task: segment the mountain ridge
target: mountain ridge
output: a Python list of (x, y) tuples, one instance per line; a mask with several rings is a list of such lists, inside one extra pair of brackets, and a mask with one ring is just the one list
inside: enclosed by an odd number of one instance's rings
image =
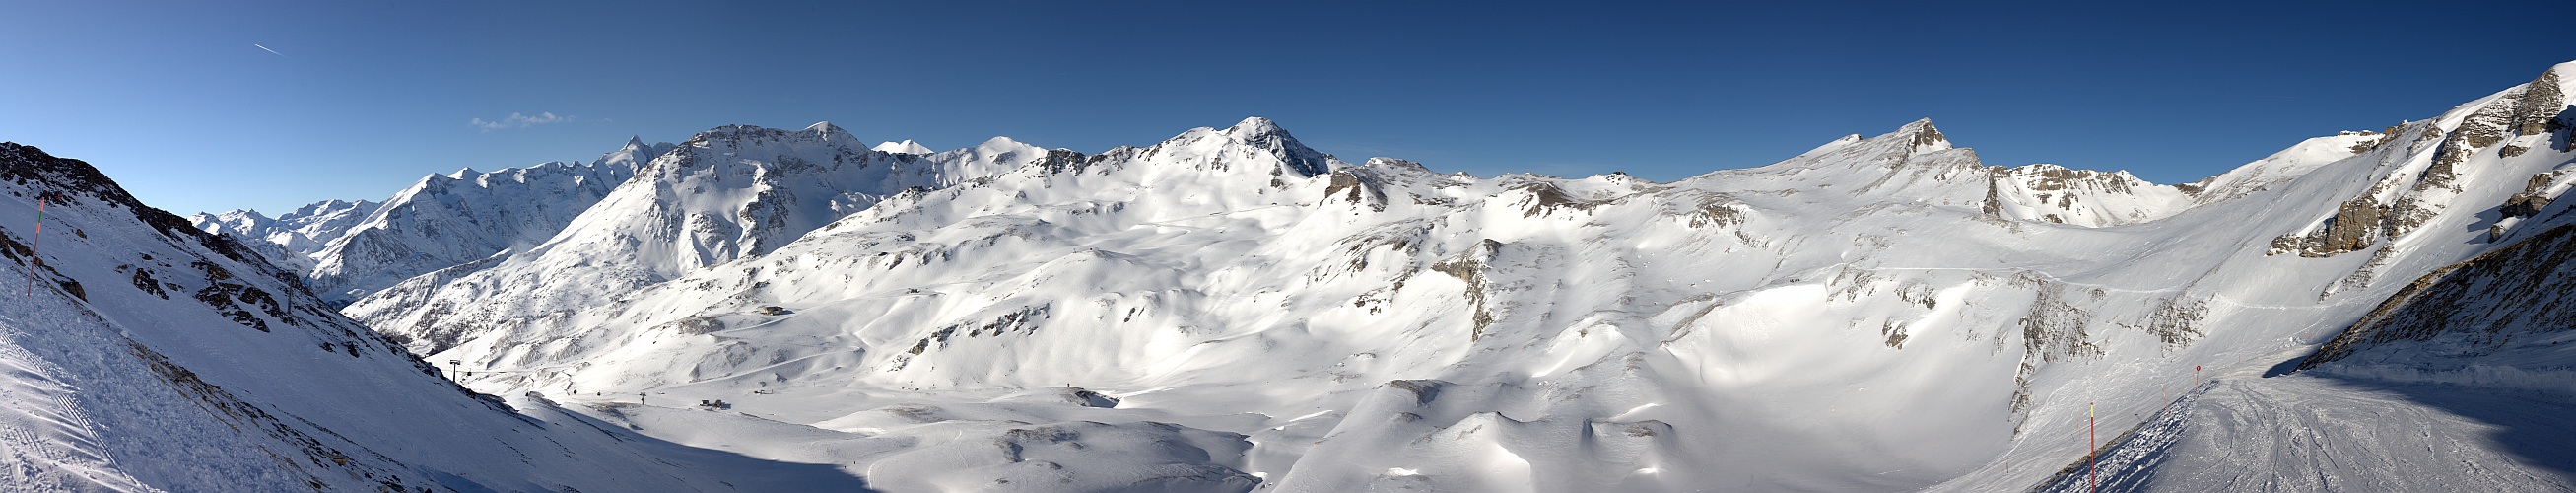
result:
[[(177, 216), (143, 205), (83, 161), (52, 156), (35, 147), (0, 142), (0, 225), (0, 264), (32, 271), (29, 294), (0, 300), (0, 364), (13, 375), (0, 388), (0, 446), (15, 458), (0, 480), (14, 488), (57, 490), (315, 489), (488, 490), (724, 488), (732, 468), (758, 468), (763, 461), (652, 445), (641, 435), (609, 431), (533, 395), (506, 398), (474, 393), (385, 337), (335, 313), (298, 283), (300, 278), (224, 235), (201, 232)], [(773, 468), (813, 486), (831, 485), (834, 475)], [(44, 225), (36, 224), (36, 204), (45, 202)], [(55, 229), (38, 245), (34, 230)], [(838, 474), (840, 487), (860, 483)]]
[[(823, 122), (799, 131), (727, 125), (689, 139), (538, 246), (416, 277), (350, 305), (350, 314), (419, 352), (485, 370), (465, 384), (498, 392), (606, 389), (735, 402), (807, 435), (822, 456), (864, 456), (872, 481), (922, 488), (1014, 478), (1013, 462), (979, 458), (941, 474), (871, 467), (922, 459), (961, 442), (941, 429), (1025, 432), (1027, 423), (1085, 421), (1099, 426), (1048, 428), (1043, 443), (1080, 443), (1082, 433), (1177, 433), (1206, 454), (1172, 460), (1198, 489), (1282, 491), (1680, 489), (2073, 489), (2055, 466), (2097, 452), (2075, 440), (2097, 416), (2143, 441), (2232, 450), (2233, 442), (2153, 442), (2194, 433), (2161, 412), (2169, 403), (2198, 411), (2313, 393), (2311, 377), (2249, 375), (2327, 343), (2412, 289), (2384, 279), (2422, 279), (2522, 238), (2554, 237), (2568, 221), (2561, 198), (2576, 182), (2564, 94), (2568, 65), (2422, 121), (2316, 138), (2195, 183), (2156, 185), (2119, 171), (1988, 165), (1923, 119), (1874, 137), (1846, 136), (1780, 162), (1659, 183), (1616, 174), (1576, 178), (1442, 174), (1398, 158), (1351, 164), (1312, 150), (1265, 118), (1191, 129), (1156, 144), (1087, 154), (1008, 141), (926, 155), (877, 150)], [(2512, 475), (2393, 477), (2383, 485), (2563, 488), (2566, 478), (2491, 453), (2458, 459)], [(2460, 334), (2435, 331), (2434, 347), (2378, 337), (2355, 362), (2454, 365), (2400, 353), (2459, 344)], [(2173, 488), (2312, 484), (2311, 471), (2290, 467), (2222, 481), (2174, 474)], [(2204, 365), (2226, 382), (2177, 402), (2163, 390)], [(2521, 351), (2491, 362), (2531, 369), (2566, 360), (2559, 352)], [(2491, 267), (2472, 280), (2435, 282), (2451, 293), (2493, 292)], [(1113, 486), (1124, 465), (1061, 473)], [(2395, 373), (2321, 361), (2319, 375)], [(2150, 461), (2110, 463), (2133, 479), (2156, 472)], [(2428, 307), (2408, 321), (2456, 326)], [(2509, 306), (2453, 314), (2490, 321)], [(2542, 330), (2513, 341), (2564, 342)], [(921, 444), (871, 449), (885, 436)]]

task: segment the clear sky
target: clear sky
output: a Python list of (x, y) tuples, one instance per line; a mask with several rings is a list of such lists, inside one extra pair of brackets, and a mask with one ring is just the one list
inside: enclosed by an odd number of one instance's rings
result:
[(248, 207), (275, 214), (321, 198), (382, 199), (428, 173), (592, 159), (632, 136), (672, 142), (725, 123), (797, 128), (827, 119), (870, 141), (916, 139), (937, 150), (968, 146), (995, 135), (1086, 152), (1153, 143), (1194, 126), (1226, 126), (1246, 116), (1269, 116), (1310, 145), (1350, 161), (1388, 155), (1482, 175), (1521, 171), (1573, 176), (1619, 171), (1658, 181), (1776, 161), (1845, 134), (1878, 134), (1927, 116), (1992, 164), (2056, 163), (2078, 168), (2125, 169), (2163, 183), (2194, 181), (2311, 137), (2429, 117), (2576, 58), (2576, 2), (2120, 2), (2043, 2), (1966, 6), (1959, 2), (1677, 2), (1673, 3), (1074, 1), (612, 3), (391, 1), (137, 3), (97, 1), (0, 3), (0, 138), (91, 161), (149, 203), (181, 213)]

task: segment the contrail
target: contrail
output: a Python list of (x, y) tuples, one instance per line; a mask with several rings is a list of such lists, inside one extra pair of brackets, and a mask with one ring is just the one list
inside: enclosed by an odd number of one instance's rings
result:
[(259, 44), (255, 43), (254, 46), (258, 48), (268, 52), (282, 57), (287, 57), (284, 55), (274, 50)]

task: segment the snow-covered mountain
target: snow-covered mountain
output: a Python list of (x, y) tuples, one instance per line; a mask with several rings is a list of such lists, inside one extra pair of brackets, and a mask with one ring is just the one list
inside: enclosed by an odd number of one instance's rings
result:
[[(1578, 178), (1446, 174), (1390, 157), (1353, 164), (1313, 151), (1264, 118), (1089, 155), (1000, 140), (931, 154), (864, 144), (826, 123), (796, 131), (734, 126), (708, 131), (657, 157), (541, 243), (408, 279), (347, 306), (346, 313), (437, 361), (462, 360), (470, 387), (490, 392), (593, 390), (731, 402), (744, 416), (635, 406), (596, 415), (674, 441), (789, 462), (831, 464), (887, 489), (1438, 490), (1442, 491), (2078, 489), (2100, 476), (2116, 489), (2564, 489), (2576, 485), (2576, 450), (2483, 438), (2492, 425), (2538, 428), (2576, 408), (2565, 380), (2565, 240), (2576, 221), (2561, 198), (2576, 181), (2570, 65), (2424, 121), (2320, 137), (2197, 183), (2157, 186), (2121, 172), (1988, 165), (1924, 120), (1873, 137), (1847, 136), (1776, 164), (1657, 183), (1617, 174)], [(2500, 387), (2539, 398), (2490, 399)], [(2370, 409), (2364, 418), (2316, 410)]]
[[(471, 393), (442, 377), (441, 372), (385, 338), (334, 312), (300, 286), (296, 274), (270, 263), (231, 236), (204, 233), (179, 217), (140, 203), (90, 165), (14, 143), (0, 143), (0, 263), (28, 279), (27, 292), (0, 301), (0, 449), (7, 457), (0, 481), (10, 491), (582, 491), (851, 489), (864, 485), (859, 478), (824, 467), (781, 463), (671, 444), (567, 410), (533, 393), (504, 398)], [(234, 223), (285, 228), (296, 219), (329, 215), (306, 209), (275, 220)]]
[(329, 200), (308, 206), (270, 221), (255, 211), (238, 210), (192, 216), (192, 222), (210, 232), (231, 234), (283, 264), (296, 269), (313, 291), (335, 305), (343, 305), (407, 278), (531, 246), (549, 237), (634, 174), (639, 165), (675, 147), (667, 143), (648, 144), (632, 138), (626, 145), (589, 163), (553, 162), (481, 173), (468, 168), (449, 173), (428, 175), (383, 202)]
[(445, 175), (431, 175), (393, 197), (340, 239), (314, 255), (318, 261), (308, 276), (315, 291), (343, 303), (416, 275), (528, 247), (548, 237), (632, 175), (632, 168), (553, 162), (534, 166), (487, 172), (464, 170)]
[(797, 131), (731, 125), (702, 133), (644, 165), (634, 179), (615, 189), (549, 239), (524, 250), (430, 273), (365, 297), (346, 309), (353, 317), (440, 348), (453, 343), (457, 335), (552, 318), (636, 288), (661, 283), (680, 274), (745, 257), (765, 254), (838, 217), (871, 207), (884, 198), (939, 188), (985, 176), (1011, 165), (1046, 158), (1051, 152), (999, 137), (975, 147), (927, 155), (893, 154), (870, 150), (838, 127), (823, 123)]
[[(1331, 491), (1409, 485), (1451, 490), (1742, 487), (1761, 489), (1987, 488), (2042, 483), (2085, 451), (2072, 437), (2092, 402), (2121, 411), (2116, 429), (2147, 422), (2135, 412), (2163, 405), (2153, 387), (2186, 388), (2189, 366), (2267, 366), (2315, 344), (2400, 288), (2380, 278), (2418, 275), (2488, 250), (2526, 219), (2491, 217), (2504, 206), (2541, 211), (2563, 190), (2564, 126), (2514, 108), (2548, 107), (2555, 74), (2425, 122), (2317, 139), (2198, 184), (2162, 187), (2116, 172), (1986, 166), (1924, 121), (1872, 138), (1846, 137), (1781, 163), (1660, 184), (1614, 175), (1575, 179), (1445, 175), (1396, 159), (1347, 164), (1307, 149), (1266, 120), (1188, 132), (1153, 147), (1018, 155), (968, 179), (936, 182), (818, 215), (838, 220), (760, 237), (723, 233), (693, 249), (652, 247), (638, 231), (735, 232), (753, 220), (674, 228), (676, 200), (784, 188), (676, 172), (629, 183), (619, 194), (671, 197), (594, 215), (662, 218), (641, 229), (575, 225), (547, 245), (618, 245), (550, 259), (535, 251), (459, 279), (424, 278), (351, 307), (381, 330), (414, 338), (414, 348), (502, 371), (473, 381), (498, 390), (613, 387), (736, 400), (758, 414), (856, 444), (921, 437), (934, 427), (1080, 418), (1123, 427), (1155, 422), (1246, 437), (1241, 459), (1217, 464), (1261, 477), (1269, 489)], [(546, 281), (593, 278), (626, 256), (654, 263), (608, 290)], [(2403, 206), (2376, 219), (2353, 213), (2356, 197)], [(776, 153), (736, 158), (762, 175)], [(2373, 235), (2319, 233), (2367, 220)], [(806, 134), (726, 128), (709, 134)]]
[(254, 210), (240, 209), (216, 213), (198, 213), (188, 217), (192, 224), (210, 233), (230, 235), (279, 265), (300, 272), (310, 272), (314, 262), (313, 256), (349, 231), (382, 204), (366, 201), (327, 200), (307, 205), (272, 219)]
[(878, 151), (895, 154), (930, 154), (935, 153), (931, 149), (912, 140), (908, 139), (899, 142), (891, 141), (883, 142), (871, 149)]

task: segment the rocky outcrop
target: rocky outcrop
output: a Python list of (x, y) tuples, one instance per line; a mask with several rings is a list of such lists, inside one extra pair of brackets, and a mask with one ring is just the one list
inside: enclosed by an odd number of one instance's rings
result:
[(1330, 181), (1323, 197), (1325, 201), (1337, 201), (1368, 206), (1375, 210), (1384, 210), (1386, 203), (1386, 197), (1370, 179), (1348, 169), (1333, 171), (1329, 176)]
[(1466, 284), (1464, 292), (1472, 313), (1471, 319), (1472, 327), (1470, 341), (1482, 339), (1487, 329), (1497, 321), (1493, 308), (1488, 306), (1488, 263), (1503, 249), (1503, 244), (1491, 239), (1484, 239), (1475, 247), (1455, 257), (1431, 266), (1432, 270), (1455, 277)]
[[(2512, 137), (2550, 133), (2556, 130), (2560, 114), (2566, 111), (2567, 105), (2556, 71), (2547, 71), (2530, 83), (2507, 91), (2495, 101), (2468, 116), (2455, 128), (2444, 136), (2433, 162), (2416, 186), (2417, 190), (2450, 185), (2457, 171), (2453, 167), (2474, 153)], [(2512, 152), (2520, 155), (2523, 149)]]
[[(2561, 139), (2568, 108), (2558, 72), (2552, 69), (2527, 84), (2507, 90), (2474, 109), (2447, 132), (2425, 123), (2416, 143), (2434, 142), (2430, 164), (2418, 173), (2386, 177), (2365, 192), (2345, 203), (2335, 214), (2304, 234), (2284, 235), (2274, 240), (2270, 254), (2295, 253), (2308, 257), (2327, 257), (2373, 247), (2382, 239), (2402, 238), (2448, 208), (2453, 197), (2465, 192), (2460, 187), (2464, 174), (2480, 172), (2458, 166), (2487, 148), (2511, 141), (2496, 150), (2498, 157), (2515, 157), (2527, 152), (2542, 139)], [(2535, 212), (2547, 203), (2535, 194), (2542, 185), (2536, 185), (2506, 202), (2504, 217), (2515, 217), (2517, 211)], [(2404, 155), (2392, 155), (2387, 159), (2401, 159)]]
[(1579, 211), (1589, 211), (1601, 203), (1579, 197), (1569, 193), (1557, 185), (1543, 181), (1530, 181), (1511, 186), (1510, 190), (1526, 193), (1526, 197), (1516, 202), (1522, 209), (1523, 217), (1539, 217), (1566, 210)]
[(2576, 293), (2564, 288), (2576, 284), (2576, 225), (2562, 225), (2471, 259), (2430, 272), (2393, 295), (2298, 366), (2305, 370), (2392, 342), (2447, 340), (2447, 352), (2470, 354), (2496, 350), (2521, 337), (2535, 334), (2576, 330)]
[(2389, 215), (2388, 208), (2377, 203), (2376, 198), (2367, 195), (2342, 203), (2335, 215), (2326, 219), (2322, 229), (2303, 236), (2286, 236), (2275, 238), (2270, 251), (2275, 254), (2295, 252), (2304, 257), (2319, 258), (2370, 248), (2381, 238)]
[(2556, 172), (2535, 174), (2530, 179), (2524, 191), (2510, 197), (2497, 208), (2502, 217), (2510, 218), (2534, 216), (2553, 202), (2554, 198), (2549, 192), (2559, 177), (2571, 175), (2570, 171), (2554, 171)]
[(2096, 227), (2138, 223), (2165, 217), (2189, 207), (2192, 192), (2179, 187), (2154, 185), (2123, 171), (2076, 170), (2050, 164), (2033, 164), (2019, 167), (1987, 167), (1988, 191), (1980, 212), (1986, 215), (2061, 224)]

